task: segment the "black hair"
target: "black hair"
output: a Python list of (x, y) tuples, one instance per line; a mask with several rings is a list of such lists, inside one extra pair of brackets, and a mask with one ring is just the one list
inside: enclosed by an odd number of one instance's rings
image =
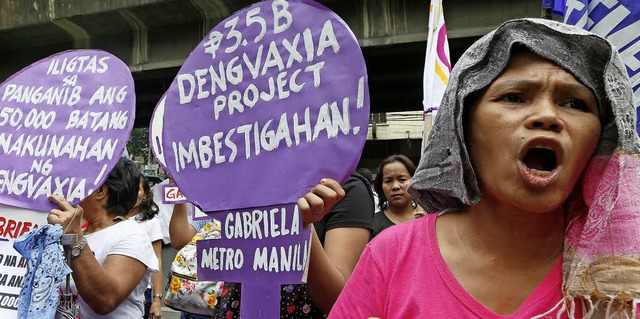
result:
[(371, 172), (368, 168), (364, 167), (360, 167), (356, 169), (356, 173), (360, 174), (360, 175), (366, 179), (369, 184), (372, 184), (373, 182), (373, 177)]
[(141, 221), (149, 220), (153, 218), (159, 212), (159, 208), (153, 199), (153, 194), (150, 187), (148, 178), (142, 174), (140, 182), (143, 187), (144, 196), (138, 208), (138, 215), (136, 216), (136, 220)]
[(374, 182), (374, 188), (379, 198), (379, 209), (382, 211), (387, 201), (382, 188), (383, 170), (385, 166), (391, 163), (396, 162), (403, 164), (409, 173), (412, 178), (416, 170), (416, 166), (407, 156), (394, 154), (382, 160), (378, 167), (376, 176)]
[(108, 213), (115, 214), (119, 216), (124, 216), (131, 210), (136, 203), (140, 180), (140, 171), (134, 162), (126, 158), (121, 157), (109, 174), (103, 185), (107, 187), (108, 193), (107, 203), (104, 207)]

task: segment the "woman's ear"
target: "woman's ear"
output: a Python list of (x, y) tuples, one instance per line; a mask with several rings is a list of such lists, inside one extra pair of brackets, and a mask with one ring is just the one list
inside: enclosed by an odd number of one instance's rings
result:
[(93, 193), (96, 195), (96, 200), (101, 200), (107, 197), (108, 195), (108, 188), (103, 184)]

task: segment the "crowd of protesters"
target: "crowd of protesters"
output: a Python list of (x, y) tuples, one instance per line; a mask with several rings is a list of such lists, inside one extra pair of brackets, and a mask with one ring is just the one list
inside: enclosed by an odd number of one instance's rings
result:
[[(509, 21), (476, 42), (464, 54), (452, 72), (443, 103), (418, 167), (406, 156), (395, 154), (383, 159), (372, 177), (368, 169), (359, 169), (342, 183), (325, 177), (297, 202), (303, 223), (312, 233), (307, 282), (282, 291), (280, 318), (396, 318), (543, 318), (550, 315), (560, 318), (586, 318), (617, 315), (635, 317), (640, 296), (633, 272), (638, 270), (616, 238), (639, 238), (640, 228), (624, 227), (624, 220), (637, 220), (638, 175), (624, 173), (640, 171), (639, 150), (631, 88), (616, 50), (607, 40), (582, 30), (549, 20), (522, 19)], [(72, 288), (79, 296), (81, 318), (162, 318), (162, 244), (181, 250), (210, 220), (193, 220), (193, 204), (175, 204), (169, 210), (132, 161), (121, 157), (103, 184), (75, 207), (57, 194), (48, 198), (59, 207), (50, 211), (47, 220), (76, 238), (69, 262), (73, 277)], [(216, 303), (217, 310), (205, 318), (239, 318), (239, 312), (229, 313), (231, 300), (240, 300), (240, 283), (228, 283), (230, 295)], [(583, 252), (594, 235), (590, 223), (602, 223), (600, 242), (608, 240), (606, 248)], [(616, 276), (605, 274), (603, 268), (616, 269)], [(609, 187), (612, 179), (624, 189)], [(185, 312), (182, 318), (202, 318)]]

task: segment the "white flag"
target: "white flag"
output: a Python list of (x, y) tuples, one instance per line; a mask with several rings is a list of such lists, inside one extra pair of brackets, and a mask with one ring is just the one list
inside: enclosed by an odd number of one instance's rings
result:
[(432, 125), (440, 105), (444, 92), (450, 76), (451, 68), (449, 49), (442, 5), (442, 0), (431, 0), (429, 19), (429, 25), (423, 82), (424, 80), (423, 102), (424, 114), (423, 147), (426, 145), (426, 137), (428, 128), (426, 115), (430, 113), (432, 117)]

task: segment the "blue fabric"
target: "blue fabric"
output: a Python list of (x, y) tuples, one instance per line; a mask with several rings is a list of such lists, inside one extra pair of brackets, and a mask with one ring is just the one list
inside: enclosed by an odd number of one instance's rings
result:
[(566, 0), (543, 0), (543, 9), (552, 9), (552, 13), (562, 16), (564, 16), (565, 9), (566, 5), (565, 6)]
[(49, 319), (55, 316), (59, 295), (59, 291), (63, 278), (72, 271), (65, 262), (59, 242), (63, 232), (61, 225), (43, 225), (23, 235), (14, 241), (13, 246), (27, 261), (27, 272), (24, 278), (18, 304), (18, 319)]
[(192, 225), (196, 231), (196, 232), (203, 228), (206, 224), (214, 220), (212, 219), (202, 219), (198, 220), (194, 220), (190, 221), (190, 225)]

